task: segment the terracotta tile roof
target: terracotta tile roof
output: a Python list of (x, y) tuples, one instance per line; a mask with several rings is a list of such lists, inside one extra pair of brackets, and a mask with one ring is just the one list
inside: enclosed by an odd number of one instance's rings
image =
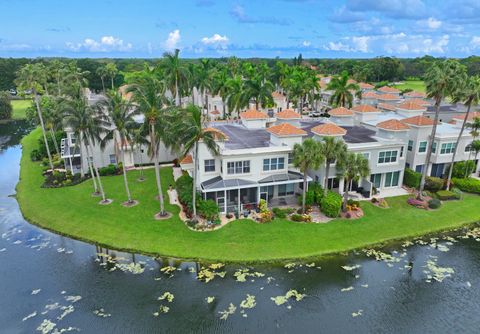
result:
[(425, 100), (420, 98), (413, 98), (409, 99), (409, 101), (414, 102), (422, 106), (430, 106), (431, 104), (431, 102)]
[(388, 103), (380, 103), (376, 106), (379, 108), (386, 110), (392, 111), (396, 111), (396, 106)]
[(431, 119), (427, 117), (423, 116), (413, 116), (415, 117), (410, 117), (402, 120), (402, 122), (406, 123), (410, 125), (419, 126), (432, 126), (434, 125), (434, 121)]
[(285, 97), (282, 93), (275, 91), (273, 92), (272, 93), (272, 97), (275, 98), (285, 98)]
[(380, 110), (379, 110), (374, 107), (370, 105), (362, 104), (364, 105), (358, 105), (354, 107), (351, 109), (352, 111), (365, 113), (370, 112), (380, 112)]
[[(469, 114), (469, 118), (468, 116), (467, 121), (472, 121), (476, 118), (480, 118), (480, 112), (472, 112)], [(466, 113), (465, 115), (461, 115), (452, 117), (453, 119), (458, 120), (464, 120), (466, 116)]]
[(344, 107), (337, 107), (339, 108), (335, 108), (329, 111), (328, 112), (328, 113), (330, 116), (341, 117), (353, 116), (354, 114), (352, 111)]
[(379, 95), (372, 91), (368, 91), (370, 92), (362, 93), (362, 99), (367, 98), (375, 98), (375, 99), (379, 97), (381, 95)]
[(416, 91), (410, 91), (412, 92), (405, 93), (404, 96), (408, 97), (417, 98), (425, 98), (426, 95), (424, 93)]
[(192, 164), (193, 162), (193, 160), (192, 155), (188, 154), (180, 161), (180, 164)]
[(301, 115), (293, 110), (294, 109), (285, 109), (276, 114), (276, 118), (283, 119), (300, 119), (301, 117)]
[(269, 117), (266, 114), (255, 109), (251, 109), (244, 112), (240, 113), (240, 117), (244, 119), (265, 119)]
[(347, 130), (335, 124), (331, 123), (324, 123), (326, 124), (319, 125), (311, 129), (312, 132), (318, 135), (323, 136), (342, 136), (346, 134)]
[(420, 105), (414, 101), (409, 100), (397, 105), (397, 109), (398, 108), (406, 110), (426, 110), (426, 108), (424, 106)]
[(323, 89), (324, 89), (329, 85), (325, 82), (321, 81), (319, 84), (319, 86)]
[(367, 83), (361, 82), (358, 84), (361, 89), (372, 89), (375, 87), (372, 85)]
[(307, 132), (288, 123), (284, 123), (278, 125), (272, 126), (266, 129), (269, 132), (275, 135), (280, 137), (289, 136), (303, 136), (307, 135)]
[(382, 129), (394, 131), (404, 131), (409, 129), (409, 126), (396, 119), (392, 119), (385, 121), (381, 122), (376, 125), (377, 127)]
[(214, 135), (215, 140), (228, 140), (229, 138), (220, 130), (212, 127), (208, 127), (204, 129), (204, 132), (212, 132)]
[(347, 83), (351, 84), (349, 83), (353, 83), (356, 84), (357, 82), (357, 81), (353, 79), (349, 79), (348, 78)]
[(397, 100), (401, 99), (398, 95), (390, 94), (381, 94), (380, 96), (379, 94), (377, 98), (380, 100)]
[(210, 114), (216, 115), (220, 115), (220, 112), (218, 110), (214, 110), (210, 112), (212, 113)]
[(392, 87), (386, 86), (384, 86), (380, 88), (377, 90), (383, 93), (398, 93), (396, 94), (400, 93), (400, 90), (397, 89)]

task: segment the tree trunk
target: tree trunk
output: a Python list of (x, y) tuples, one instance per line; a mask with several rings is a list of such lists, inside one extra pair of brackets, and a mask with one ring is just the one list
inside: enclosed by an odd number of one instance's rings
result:
[(305, 169), (303, 177), (304, 177), (303, 184), (302, 202), (302, 213), (305, 214), (306, 199), (307, 185), (307, 169)]
[(114, 89), (114, 78), (112, 75), (111, 80), (111, 87), (113, 91)]
[(60, 154), (55, 134), (52, 128), (49, 129), (49, 130), (51, 138), (53, 142), (56, 153), (56, 154), (60, 156)]
[(46, 132), (43, 119), (41, 110), (37, 95), (35, 91), (33, 91), (35, 104), (36, 104), (37, 111), (40, 122), (41, 127), (44, 140), (46, 148), (48, 158), (50, 167), (53, 172), (54, 168), (51, 155), (49, 146), (46, 134)]
[[(87, 157), (87, 163), (90, 170), (91, 177), (93, 181), (94, 187), (94, 193), (97, 194), (99, 193), (97, 185), (96, 178), (93, 167), (93, 161), (91, 161), (90, 158), (90, 154), (88, 148), (90, 146), (86, 145)], [(93, 160), (93, 154), (92, 156), (92, 160)], [(81, 160), (83, 160), (82, 157)]]
[(324, 196), (326, 196), (328, 191), (328, 185), (330, 164), (327, 158), (326, 162), (325, 169), (326, 176), (325, 174), (324, 191)]
[(195, 97), (194, 90), (193, 87), (191, 91), (192, 99), (192, 105), (195, 105)]
[(223, 111), (223, 117), (225, 120), (226, 116), (226, 103), (223, 97), (222, 96)]
[(102, 197), (102, 202), (106, 202), (107, 201), (101, 180), (98, 170), (95, 165), (93, 157), (93, 145), (90, 138), (88, 136), (88, 145), (92, 151), (92, 159), (91, 163), (93, 167), (93, 171), (95, 172)]
[[(459, 134), (455, 145), (456, 145), (453, 153), (451, 163), (447, 180), (446, 189), (450, 191), (451, 181), (455, 159), (459, 144), (465, 128), (470, 111), (471, 107), (471, 103), (469, 103), (468, 106), (464, 121), (463, 121), (460, 133)], [(467, 160), (466, 169), (466, 174), (468, 171), (468, 162)]]
[(103, 93), (105, 93), (105, 89), (104, 78), (105, 77), (101, 76), (102, 88)]
[(194, 165), (192, 185), (192, 205), (193, 215), (192, 219), (195, 220), (197, 219), (196, 200), (196, 181), (197, 177), (198, 157), (198, 144), (199, 143), (195, 142), (194, 147), (194, 153), (193, 151), (194, 157), (193, 156)]
[(429, 140), (428, 151), (427, 149), (426, 159), (423, 171), (422, 172), (422, 176), (419, 191), (418, 198), (420, 199), (424, 198), (421, 196), (425, 186), (425, 182), (427, 175), (430, 163), (432, 150), (433, 148), (433, 144), (435, 140), (436, 131), (439, 117), (440, 105), (441, 99), (437, 99), (435, 106), (435, 112), (434, 123)]
[(152, 122), (150, 128), (150, 135), (154, 157), (154, 165), (155, 169), (156, 181), (160, 206), (160, 215), (164, 215), (165, 214), (164, 205), (164, 200), (162, 190), (160, 173), (159, 169), (159, 165), (157, 147), (156, 143), (155, 126)]
[(141, 149), (139, 150), (140, 164), (140, 180), (144, 180), (143, 165), (143, 161)]
[(126, 191), (128, 200), (128, 203), (131, 203), (132, 201), (131, 195), (128, 184), (126, 169), (125, 164), (125, 148), (123, 144), (121, 149), (122, 155), (122, 162), (123, 175), (125, 186)]
[(178, 81), (179, 80), (175, 79), (175, 99), (177, 108), (179, 105), (180, 107), (180, 99), (178, 85)]
[(346, 212), (347, 202), (348, 204), (349, 190), (349, 185), (351, 181), (347, 180), (346, 184), (346, 188), (344, 194), (344, 198), (342, 206), (342, 211)]
[[(81, 176), (83, 177), (85, 173), (84, 172), (83, 159), (80, 153), (80, 161)], [(78, 138), (79, 148), (79, 150), (81, 154), (82, 139), (81, 139), (83, 136), (82, 132), (80, 130), (80, 138)], [(74, 154), (77, 146), (77, 140), (74, 147)], [(95, 184), (95, 189), (96, 187), (96, 182)], [(87, 154), (88, 156), (88, 151)]]

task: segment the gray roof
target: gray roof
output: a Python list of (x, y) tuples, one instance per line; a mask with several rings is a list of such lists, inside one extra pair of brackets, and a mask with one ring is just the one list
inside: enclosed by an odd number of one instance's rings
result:
[(288, 171), (287, 173), (271, 175), (265, 178), (258, 181), (260, 183), (266, 183), (277, 182), (286, 181), (299, 180), (303, 179), (303, 176), (299, 173), (291, 171)]
[(225, 147), (228, 149), (240, 149), (253, 148), (270, 147), (270, 133), (264, 129), (249, 129), (239, 124), (230, 124), (212, 123), (211, 126), (222, 131), (227, 137), (228, 135), (229, 140), (225, 142)]
[(235, 187), (241, 187), (251, 185), (255, 185), (258, 183), (251, 181), (239, 179), (232, 179), (224, 180), (220, 175), (209, 180), (202, 182), (202, 188), (206, 190), (222, 189), (226, 188)]
[[(341, 125), (347, 132), (343, 138), (346, 143), (361, 143), (378, 142), (374, 137), (376, 132), (365, 127), (357, 126), (347, 126)], [(302, 121), (301, 124), (303, 130), (307, 131), (309, 137), (312, 137), (314, 135), (311, 130), (314, 127), (325, 123), (318, 121)]]

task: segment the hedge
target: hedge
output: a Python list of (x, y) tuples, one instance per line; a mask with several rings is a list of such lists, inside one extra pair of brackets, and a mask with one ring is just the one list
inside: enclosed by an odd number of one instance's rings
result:
[(480, 180), (472, 178), (463, 179), (459, 178), (452, 178), (452, 182), (455, 187), (465, 192), (480, 194)]
[(320, 202), (320, 206), (321, 210), (325, 215), (329, 217), (334, 218), (338, 216), (341, 209), (342, 203), (342, 198), (339, 194), (332, 191), (328, 191), (327, 195), (322, 198)]
[(456, 192), (445, 190), (441, 190), (437, 192), (436, 195), (440, 200), (447, 200), (458, 199), (458, 194), (454, 193)]
[(436, 192), (440, 190), (444, 187), (444, 180), (440, 178), (436, 177), (427, 176), (425, 182), (425, 190), (431, 191), (432, 192)]
[(419, 188), (421, 180), (421, 173), (416, 172), (408, 168), (406, 168), (404, 173), (404, 177), (403, 184), (407, 186), (413, 188)]

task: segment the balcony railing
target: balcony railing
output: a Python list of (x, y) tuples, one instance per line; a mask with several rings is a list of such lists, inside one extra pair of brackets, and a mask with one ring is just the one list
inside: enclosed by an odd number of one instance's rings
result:
[(69, 158), (80, 157), (80, 148), (73, 145), (74, 146), (70, 145), (69, 144), (68, 138), (62, 138), (61, 141), (61, 158)]

